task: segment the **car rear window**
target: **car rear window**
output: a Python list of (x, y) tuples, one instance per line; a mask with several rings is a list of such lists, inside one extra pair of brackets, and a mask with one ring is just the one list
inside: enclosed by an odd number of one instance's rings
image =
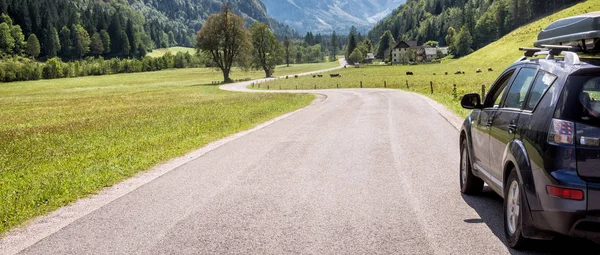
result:
[(525, 108), (525, 110), (533, 110), (541, 99), (542, 97), (548, 89), (554, 82), (558, 78), (554, 75), (543, 71), (540, 71), (537, 76), (533, 86), (530, 92), (529, 99)]
[(586, 76), (578, 76), (570, 77), (568, 80), (563, 93), (562, 106), (559, 105), (559, 110), (557, 113), (561, 119), (588, 124), (589, 125), (600, 126), (600, 73)]

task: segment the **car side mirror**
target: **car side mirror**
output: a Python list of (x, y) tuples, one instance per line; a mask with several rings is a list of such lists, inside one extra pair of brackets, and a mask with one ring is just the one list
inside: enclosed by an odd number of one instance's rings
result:
[(464, 95), (461, 101), (461, 106), (466, 109), (478, 109), (482, 108), (481, 102), (481, 98), (479, 94), (475, 93), (470, 93), (472, 94), (468, 94)]

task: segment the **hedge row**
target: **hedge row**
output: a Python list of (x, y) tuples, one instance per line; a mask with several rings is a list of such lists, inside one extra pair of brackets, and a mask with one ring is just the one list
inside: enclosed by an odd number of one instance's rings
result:
[(176, 68), (190, 68), (199, 67), (204, 65), (197, 56), (180, 52), (175, 55), (168, 53), (161, 57), (145, 57), (141, 59), (115, 59), (106, 60), (102, 58), (89, 58), (82, 60), (65, 63), (58, 58), (53, 58), (43, 63), (20, 57), (11, 58), (0, 60), (0, 81), (7, 82), (74, 77), (126, 73), (145, 72)]

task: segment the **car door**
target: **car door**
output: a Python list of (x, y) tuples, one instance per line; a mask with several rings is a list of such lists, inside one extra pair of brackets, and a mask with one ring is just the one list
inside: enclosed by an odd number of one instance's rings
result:
[(515, 69), (509, 69), (503, 73), (491, 87), (483, 103), (483, 109), (476, 115), (472, 125), (471, 135), (472, 139), (474, 161), (474, 166), (479, 170), (483, 170), (486, 175), (489, 171), (489, 133), (491, 124), (492, 116), (494, 116), (496, 111), (499, 109), (502, 97), (507, 87), (513, 76)]
[(537, 72), (537, 67), (521, 67), (518, 71), (509, 88), (507, 93), (504, 94), (501, 105), (491, 118), (489, 150), (490, 154), (490, 173), (494, 178), (497, 185), (501, 187), (503, 174), (504, 154), (508, 144), (515, 138), (516, 134), (519, 117), (525, 107), (527, 95), (534, 80)]

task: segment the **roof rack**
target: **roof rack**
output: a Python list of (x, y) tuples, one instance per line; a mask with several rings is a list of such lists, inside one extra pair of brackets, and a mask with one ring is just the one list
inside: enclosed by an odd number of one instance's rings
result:
[(581, 63), (580, 59), (577, 53), (584, 53), (585, 51), (581, 47), (577, 46), (549, 45), (542, 45), (542, 48), (536, 48), (522, 47), (518, 49), (525, 52), (524, 56), (517, 60), (517, 62), (523, 61), (534, 56), (547, 55), (546, 59), (553, 59), (559, 55), (563, 55), (565, 63), (572, 65), (580, 65)]

